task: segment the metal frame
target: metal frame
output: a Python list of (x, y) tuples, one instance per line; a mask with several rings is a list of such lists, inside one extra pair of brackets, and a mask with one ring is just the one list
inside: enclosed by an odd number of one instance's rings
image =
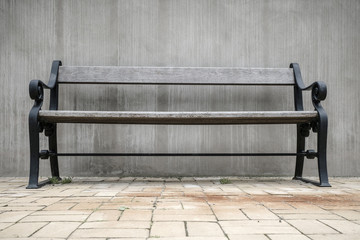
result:
[[(327, 123), (327, 115), (320, 102), (326, 98), (326, 86), (324, 82), (319, 81), (305, 87), (302, 80), (299, 66), (296, 62), (289, 65), (293, 69), (295, 81), (294, 88), (295, 111), (304, 111), (303, 106), (302, 91), (312, 90), (312, 103), (318, 113), (318, 118), (314, 122), (297, 124), (297, 149), (296, 153), (57, 153), (57, 128), (56, 123), (47, 123), (39, 121), (38, 115), (43, 103), (43, 95), (44, 89), (50, 89), (50, 103), (49, 110), (58, 110), (58, 76), (59, 68), (62, 64), (61, 61), (53, 61), (49, 81), (47, 85), (39, 80), (31, 80), (29, 87), (30, 98), (34, 100), (34, 105), (29, 114), (30, 153), (30, 172), (28, 189), (37, 189), (49, 181), (38, 183), (39, 171), (39, 159), (46, 159), (50, 158), (51, 173), (53, 177), (60, 179), (58, 163), (58, 156), (296, 156), (296, 160), (295, 175), (293, 179), (302, 181), (324, 187), (330, 186), (328, 179), (326, 159)], [(305, 157), (311, 159), (317, 157), (320, 182), (315, 182), (302, 177), (304, 161)], [(310, 150), (305, 151), (305, 139), (310, 135), (310, 129), (317, 133), (318, 142), (317, 147), (317, 152)], [(39, 134), (45, 130), (45, 134), (48, 138), (49, 150), (39, 150)]]
[(317, 134), (317, 151), (316, 155), (318, 164), (319, 182), (315, 182), (311, 180), (302, 177), (304, 161), (304, 156), (300, 155), (296, 156), (296, 163), (294, 179), (317, 185), (323, 187), (330, 187), (328, 179), (326, 153), (327, 141), (328, 117), (320, 102), (326, 99), (327, 92), (327, 88), (325, 83), (321, 81), (317, 81), (306, 87), (303, 82), (299, 65), (295, 63), (290, 64), (290, 68), (293, 68), (294, 76), (295, 80), (294, 93), (295, 111), (303, 111), (303, 105), (302, 92), (305, 91), (311, 90), (312, 103), (315, 109), (318, 113), (318, 119), (310, 124), (297, 124), (297, 153), (302, 153), (305, 149), (305, 138), (309, 136), (310, 129)]
[[(30, 148), (30, 170), (29, 183), (27, 187), (29, 189), (35, 189), (47, 183), (47, 181), (43, 182), (39, 184), (38, 180), (39, 172), (39, 160), (40, 156), (39, 141), (39, 134), (45, 130), (45, 135), (48, 136), (49, 150), (53, 152), (57, 152), (57, 145), (56, 124), (47, 124), (40, 122), (38, 118), (39, 112), (42, 106), (44, 97), (44, 89), (50, 89), (50, 103), (49, 110), (58, 110), (58, 82), (57, 84), (59, 66), (62, 65), (61, 61), (53, 61), (49, 80), (48, 85), (39, 80), (32, 80), (29, 85), (29, 90), (30, 98), (34, 100), (34, 104), (29, 114), (29, 126)], [(52, 177), (60, 179), (58, 164), (58, 159), (56, 155), (50, 157), (50, 162)]]

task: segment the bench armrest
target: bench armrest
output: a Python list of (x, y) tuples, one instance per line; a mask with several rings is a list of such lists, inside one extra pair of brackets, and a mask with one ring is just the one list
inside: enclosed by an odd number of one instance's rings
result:
[[(52, 65), (51, 72), (48, 84), (46, 84), (40, 80), (31, 80), (29, 86), (29, 90), (30, 98), (34, 100), (36, 101), (34, 102), (42, 102), (43, 100), (43, 91), (44, 87), (46, 89), (55, 90), (57, 86), (58, 72), (59, 66), (61, 66), (61, 61), (55, 60), (57, 61), (53, 61)], [(56, 96), (57, 98), (57, 93)]]
[(321, 101), (325, 100), (327, 93), (327, 88), (325, 83), (321, 81), (316, 81), (309, 85), (310, 86), (305, 86), (302, 80), (299, 65), (295, 63), (290, 64), (290, 68), (293, 68), (294, 75), (295, 81), (294, 93), (295, 101), (295, 111), (303, 111), (302, 91), (306, 91), (311, 90), (312, 99), (312, 103), (319, 116), (318, 121), (313, 123), (312, 126), (314, 132), (318, 132), (322, 125), (322, 132), (327, 132), (327, 115), (321, 104)]
[(300, 90), (305, 91), (311, 90), (312, 92), (312, 101), (317, 103), (326, 99), (327, 93), (327, 89), (326, 84), (322, 81), (316, 81), (306, 87), (300, 87), (298, 84), (297, 86)]
[(303, 91), (307, 91), (311, 90), (312, 92), (312, 101), (319, 102), (325, 100), (327, 93), (327, 89), (326, 84), (322, 81), (316, 81), (309, 85), (310, 86), (305, 86), (302, 79), (299, 66), (297, 63), (292, 63), (291, 65), (290, 63), (290, 68), (293, 68), (295, 81), (295, 85), (299, 90)]

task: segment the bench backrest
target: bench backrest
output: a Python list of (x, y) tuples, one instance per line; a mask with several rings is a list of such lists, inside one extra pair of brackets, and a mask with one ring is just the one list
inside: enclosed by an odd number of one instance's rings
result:
[(60, 66), (58, 80), (58, 84), (162, 84), (185, 85), (295, 85), (293, 68), (238, 68), (216, 67), (129, 67), (107, 66), (86, 66), (80, 67), (76, 66)]

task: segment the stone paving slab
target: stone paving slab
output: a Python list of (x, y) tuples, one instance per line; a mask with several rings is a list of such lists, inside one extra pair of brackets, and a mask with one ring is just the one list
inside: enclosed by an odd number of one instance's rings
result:
[(36, 190), (26, 190), (27, 178), (0, 178), (0, 239), (79, 240), (169, 240), (236, 240), (240, 239), (253, 240), (305, 240), (309, 239), (318, 240), (328, 239), (345, 240), (360, 239), (360, 178), (330, 178), (332, 188), (322, 188), (285, 178), (252, 178), (228, 177), (230, 184), (220, 184), (221, 177), (191, 178), (136, 178), (132, 177), (122, 178), (115, 177), (109, 178), (74, 178), (70, 184), (48, 185)]

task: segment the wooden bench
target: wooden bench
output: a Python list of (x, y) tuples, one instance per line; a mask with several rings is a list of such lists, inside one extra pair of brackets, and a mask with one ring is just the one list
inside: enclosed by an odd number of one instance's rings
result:
[[(39, 80), (31, 80), (29, 87), (30, 96), (34, 101), (34, 105), (31, 110), (29, 116), (30, 150), (30, 174), (28, 188), (38, 188), (47, 182), (38, 183), (39, 167), (39, 159), (50, 159), (52, 177), (60, 178), (58, 164), (58, 156), (292, 156), (296, 156), (295, 179), (315, 184), (319, 186), (329, 186), (326, 159), (327, 123), (327, 116), (320, 102), (326, 98), (326, 85), (321, 81), (313, 83), (306, 88), (303, 82), (298, 64), (292, 63), (289, 68), (196, 68), (140, 67), (80, 67), (62, 66), (61, 61), (53, 61), (49, 83), (45, 84)], [(57, 153), (57, 123), (97, 123), (120, 124), (257, 124), (297, 124), (297, 148), (295, 153), (158, 153)], [(200, 112), (146, 112), (124, 111), (58, 111), (58, 84), (155, 84), (178, 85), (235, 85), (294, 86), (295, 111), (246, 111), (210, 112), (206, 111)], [(320, 182), (311, 181), (302, 177), (304, 157), (309, 158), (317, 158)], [(317, 133), (317, 151), (311, 150), (305, 150), (305, 138), (308, 137), (311, 129)], [(311, 111), (304, 111), (302, 96), (302, 91), (311, 90), (312, 102), (315, 109)], [(44, 131), (49, 141), (49, 150), (39, 150), (39, 134)], [(42, 110), (44, 89), (50, 89), (50, 101), (49, 110)]]

